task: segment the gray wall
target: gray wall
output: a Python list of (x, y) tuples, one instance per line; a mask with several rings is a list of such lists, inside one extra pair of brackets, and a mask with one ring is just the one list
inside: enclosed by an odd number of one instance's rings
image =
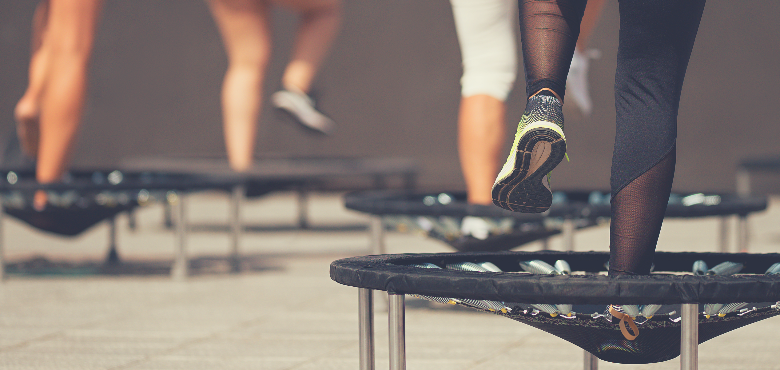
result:
[[(304, 132), (267, 108), (262, 115), (257, 146), (259, 155), (410, 156), (418, 159), (423, 167), (421, 186), (456, 189), (463, 187), (456, 149), (456, 120), (461, 68), (451, 11), (447, 0), (347, 1), (344, 28), (314, 87), (320, 107), (339, 123), (339, 131), (330, 137), (318, 137)], [(205, 3), (192, 0), (107, 0), (93, 59), (88, 104), (74, 159), (78, 166), (111, 166), (123, 157), (142, 155), (197, 154), (222, 155), (224, 148), (220, 123), (219, 88), (227, 62), (216, 30)], [(779, 37), (780, 3), (768, 0), (746, 2), (711, 0), (707, 6), (685, 85), (679, 118), (678, 167), (675, 190), (733, 191), (735, 166), (741, 158), (779, 153), (780, 126), (776, 121), (780, 108)], [(614, 130), (613, 86), (618, 24), (617, 1), (610, 0), (590, 43), (604, 54), (590, 66), (595, 113), (586, 120), (569, 102), (565, 109), (570, 161), (554, 171), (553, 183), (556, 188), (607, 188)], [(29, 27), (34, 1), (0, 0), (0, 123), (0, 143), (14, 135), (13, 106), (24, 90), (29, 56)], [(275, 53), (266, 84), (267, 94), (275, 90), (289, 52), (296, 20), (292, 13), (281, 10), (274, 12)], [(523, 72), (509, 100), (508, 133), (512, 133), (523, 108)], [(780, 177), (761, 177), (757, 185), (760, 189), (780, 188)]]

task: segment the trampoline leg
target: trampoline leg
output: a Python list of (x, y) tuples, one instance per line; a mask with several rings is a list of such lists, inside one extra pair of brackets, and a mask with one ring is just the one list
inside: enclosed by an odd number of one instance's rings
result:
[(165, 202), (163, 206), (164, 208), (164, 227), (169, 230), (173, 228), (173, 223), (174, 223), (172, 215), (172, 208), (170, 203), (166, 202)]
[(563, 247), (563, 251), (574, 251), (574, 220), (568, 218), (564, 220), (562, 227)]
[(171, 271), (171, 275), (174, 280), (185, 280), (189, 273), (189, 262), (186, 253), (186, 230), (187, 226), (185, 218), (185, 212), (184, 197), (182, 193), (179, 193), (172, 203), (174, 203), (176, 216), (176, 245), (173, 265)]
[(302, 188), (297, 190), (298, 223), (299, 228), (304, 229), (309, 229), (308, 214), (308, 205), (309, 193), (308, 189)]
[(729, 248), (728, 249), (729, 242), (728, 238), (729, 238), (729, 216), (722, 216), (719, 223), (720, 227), (720, 232), (719, 251), (722, 253), (727, 253)]
[(401, 294), (388, 293), (388, 298), (389, 302), (388, 313), (389, 351), (389, 370), (406, 370), (405, 337), (405, 296)]
[(588, 351), (584, 351), (584, 370), (597, 370), (598, 368), (598, 358), (589, 352)]
[(385, 233), (383, 222), (381, 216), (371, 216), (370, 221), (370, 254), (385, 254), (386, 250), (384, 236), (384, 231)]
[(230, 256), (231, 272), (240, 272), (240, 263), (239, 258), (240, 254), (239, 247), (240, 240), (243, 227), (241, 217), (240, 207), (244, 199), (246, 189), (243, 184), (234, 187), (232, 191), (231, 204), (230, 224), (231, 232), (231, 254)]
[(120, 260), (118, 253), (116, 239), (116, 215), (109, 220), (109, 249), (108, 254), (106, 258), (106, 265), (115, 265), (119, 264)]
[(749, 233), (748, 226), (747, 215), (739, 215), (737, 221), (737, 228), (738, 252), (744, 253), (748, 251)]
[(128, 227), (131, 231), (135, 231), (137, 227), (137, 221), (136, 212), (134, 209), (130, 209), (132, 210), (127, 211), (128, 219)]
[(680, 350), (681, 356), (681, 370), (698, 370), (698, 327), (699, 323), (698, 316), (699, 305), (695, 303), (682, 304), (681, 315), (681, 346)]
[(365, 288), (359, 288), (359, 343), (360, 349), (359, 370), (375, 370), (374, 322), (373, 311), (373, 290)]

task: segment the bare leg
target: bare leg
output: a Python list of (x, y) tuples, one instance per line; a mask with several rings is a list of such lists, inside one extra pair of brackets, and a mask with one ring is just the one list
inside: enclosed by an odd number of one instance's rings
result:
[(15, 107), (14, 115), (17, 122), (17, 133), (23, 153), (32, 158), (37, 157), (39, 135), (40, 100), (46, 75), (46, 62), (39, 51), (46, 29), (48, 14), (48, 0), (43, 0), (37, 5), (33, 18), (32, 26), (31, 57), (29, 69), (28, 86), (24, 94)]
[(466, 184), (468, 203), (492, 205), (491, 191), (495, 177), (498, 173), (501, 163), (501, 157), (505, 135), (505, 106), (504, 102), (492, 96), (481, 94), (461, 98), (458, 127), (459, 131), (459, 149), (461, 166)]
[[(41, 183), (49, 183), (59, 181), (64, 173), (70, 159), (75, 137), (80, 125), (87, 84), (87, 71), (93, 44), (95, 30), (102, 5), (102, 0), (60, 0), (50, 3), (47, 27), (39, 53), (45, 62), (46, 78), (45, 84), (41, 97), (40, 124), (40, 140), (36, 173), (37, 180)], [(42, 208), (45, 204), (45, 195), (39, 192), (36, 196), (35, 207)]]
[(295, 91), (300, 91), (308, 94), (313, 80), (317, 72), (340, 28), (342, 17), (342, 0), (274, 0), (279, 4), (300, 13), (301, 22), (299, 26), (292, 57), (284, 72), (282, 83), (285, 88)]
[(580, 26), (580, 33), (576, 45), (577, 49), (581, 51), (586, 51), (590, 37), (601, 15), (605, 0), (588, 0)]
[(229, 65), (224, 80), (222, 90), (223, 124), (228, 158), (231, 168), (237, 171), (246, 171), (251, 165), (253, 160), (258, 118), (261, 110), (262, 92), (264, 77), (271, 51), (271, 42), (267, 2), (252, 0), (210, 0), (209, 5), (221, 33), (228, 57)]

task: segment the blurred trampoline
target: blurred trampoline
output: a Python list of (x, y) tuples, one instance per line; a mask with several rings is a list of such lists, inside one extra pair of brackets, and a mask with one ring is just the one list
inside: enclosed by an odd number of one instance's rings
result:
[[(564, 250), (573, 250), (575, 230), (596, 225), (610, 217), (609, 192), (593, 191), (558, 191), (553, 194), (553, 204), (547, 212), (540, 214), (528, 214), (512, 212), (493, 206), (467, 204), (464, 192), (440, 192), (436, 193), (381, 191), (347, 193), (344, 200), (346, 208), (372, 215), (372, 254), (384, 254), (384, 230), (388, 226), (404, 231), (418, 230), (429, 236), (443, 241), (460, 251), (494, 251), (507, 250), (532, 241), (547, 238), (558, 233), (562, 233)], [(752, 213), (765, 210), (767, 206), (767, 198), (758, 196), (740, 197), (732, 195), (695, 193), (673, 193), (670, 197), (665, 218), (720, 217), (720, 252), (728, 251), (728, 218), (736, 215), (739, 219), (737, 250), (743, 251), (747, 249), (746, 241), (745, 218)], [(489, 237), (480, 240), (462, 235), (461, 231), (464, 218), (471, 216), (485, 219), (494, 226)]]
[[(308, 212), (308, 198), (313, 190), (338, 190), (380, 189), (395, 187), (409, 190), (415, 188), (418, 168), (415, 161), (407, 158), (312, 157), (270, 157), (256, 159), (251, 168), (245, 172), (238, 174), (231, 170), (226, 159), (214, 157), (141, 157), (122, 160), (120, 168), (130, 171), (154, 171), (186, 175), (196, 175), (220, 178), (235, 178), (240, 179), (233, 190), (232, 213), (240, 213), (240, 206), (247, 197), (258, 197), (271, 191), (284, 190), (294, 190), (297, 195), (297, 221), (299, 229), (310, 227)], [(232, 227), (236, 227), (235, 222), (231, 222)]]
[(745, 325), (780, 314), (780, 254), (678, 253), (657, 252), (654, 259), (655, 270), (651, 275), (611, 277), (606, 276), (605, 262), (610, 259), (607, 252), (504, 252), (384, 255), (347, 258), (333, 262), (330, 271), (331, 278), (338, 283), (359, 288), (360, 369), (373, 369), (374, 355), (372, 290), (381, 290), (389, 293), (390, 369), (405, 369), (405, 348), (404, 295), (409, 294), (437, 302), (460, 305), (510, 318), (553, 334), (584, 349), (586, 370), (597, 369), (597, 359), (619, 363), (650, 363), (664, 361), (681, 356), (681, 369), (697, 369), (698, 344)]
[[(186, 252), (187, 226), (185, 214), (185, 195), (190, 192), (208, 189), (232, 189), (238, 181), (234, 178), (214, 178), (147, 171), (139, 172), (128, 172), (117, 170), (76, 170), (69, 172), (63, 182), (43, 185), (36, 182), (32, 170), (6, 170), (0, 170), (0, 205), (4, 213), (40, 230), (60, 236), (73, 236), (78, 235), (103, 221), (109, 221), (109, 251), (105, 261), (110, 264), (119, 262), (116, 241), (116, 229), (115, 218), (117, 214), (131, 211), (137, 207), (153, 203), (162, 203), (173, 207), (178, 221), (176, 230), (177, 242), (171, 274), (176, 280), (188, 276), (189, 261)], [(40, 190), (47, 191), (48, 205), (42, 212), (32, 208), (32, 200), (35, 193)], [(0, 279), (5, 275), (5, 260), (0, 248)], [(231, 259), (233, 266), (237, 266), (238, 250), (233, 248)]]

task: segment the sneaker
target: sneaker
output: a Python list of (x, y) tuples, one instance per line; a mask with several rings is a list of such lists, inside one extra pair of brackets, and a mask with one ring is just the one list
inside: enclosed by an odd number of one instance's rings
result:
[(525, 111), (518, 126), (516, 136), (509, 157), (500, 172), (492, 188), (492, 198), (495, 205), (511, 211), (529, 213), (540, 213), (546, 211), (552, 203), (552, 193), (549, 187), (549, 177), (545, 185), (544, 179), (560, 162), (566, 154), (566, 142), (563, 130), (563, 120), (562, 105), (557, 98), (545, 95), (535, 95), (528, 99)]
[(583, 52), (576, 48), (573, 57), (570, 66), (567, 78), (567, 95), (572, 98), (574, 102), (585, 116), (589, 116), (592, 111), (592, 102), (589, 91), (588, 74), (590, 59), (597, 59), (601, 55), (600, 51), (593, 49), (589, 49)]
[(306, 128), (320, 133), (327, 134), (332, 133), (335, 128), (335, 122), (315, 109), (313, 99), (301, 91), (295, 89), (287, 88), (274, 93), (271, 97), (272, 104), (277, 108), (289, 114), (298, 122)]

